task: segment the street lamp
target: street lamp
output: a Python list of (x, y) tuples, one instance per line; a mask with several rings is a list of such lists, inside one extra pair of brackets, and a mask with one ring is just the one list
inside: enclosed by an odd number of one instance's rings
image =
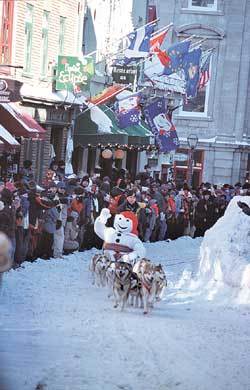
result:
[(198, 138), (196, 134), (189, 134), (187, 138), (187, 142), (189, 147), (189, 151), (188, 168), (188, 184), (191, 189), (192, 186), (193, 171), (194, 155), (194, 151), (197, 146), (198, 142)]

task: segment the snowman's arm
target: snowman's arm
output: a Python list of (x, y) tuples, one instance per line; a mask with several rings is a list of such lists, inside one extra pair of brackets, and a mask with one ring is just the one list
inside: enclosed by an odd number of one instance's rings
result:
[(102, 221), (100, 216), (96, 218), (94, 225), (94, 230), (98, 237), (100, 237), (103, 241), (104, 239), (105, 229), (107, 229), (105, 225)]
[(107, 228), (105, 225), (106, 225), (107, 221), (111, 216), (110, 210), (106, 208), (103, 208), (100, 214), (101, 215), (97, 217), (94, 224), (94, 230), (97, 235), (103, 240), (104, 240), (105, 232)]

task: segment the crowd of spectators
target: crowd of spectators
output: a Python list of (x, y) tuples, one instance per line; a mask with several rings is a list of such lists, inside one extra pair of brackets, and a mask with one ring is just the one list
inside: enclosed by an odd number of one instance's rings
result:
[[(94, 233), (93, 223), (103, 207), (109, 208), (113, 218), (116, 213), (127, 210), (134, 212), (138, 218), (138, 232), (140, 239), (144, 242), (154, 242), (160, 240), (175, 239), (184, 235), (195, 237), (201, 236), (223, 215), (230, 200), (236, 195), (250, 195), (250, 184), (237, 183), (233, 186), (226, 184), (219, 187), (208, 183), (203, 183), (196, 189), (190, 189), (186, 183), (178, 187), (171, 181), (164, 183), (151, 177), (150, 169), (145, 165), (145, 171), (139, 173), (133, 181), (127, 171), (123, 169), (116, 171), (114, 177), (101, 177), (96, 173), (92, 177), (85, 175), (80, 178), (73, 174), (65, 177), (65, 163), (61, 161), (52, 163), (41, 186), (35, 182), (31, 162), (27, 160), (18, 174), (10, 181), (0, 181), (0, 230), (8, 236), (12, 244), (12, 256), (16, 267), (26, 260), (32, 261), (38, 258), (48, 259), (53, 258), (61, 258), (65, 255), (78, 250), (82, 251), (93, 247), (102, 248), (102, 242)], [(108, 223), (112, 225), (112, 218)]]

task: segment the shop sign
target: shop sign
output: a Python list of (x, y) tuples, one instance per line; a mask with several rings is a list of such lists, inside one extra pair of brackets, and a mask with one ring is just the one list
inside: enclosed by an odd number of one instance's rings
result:
[(177, 153), (174, 155), (174, 160), (177, 161), (181, 161), (183, 162), (188, 160), (188, 156), (187, 154)]
[(138, 78), (138, 67), (132, 66), (124, 66), (116, 65), (118, 66), (113, 66), (112, 73), (113, 80), (115, 83), (124, 84), (133, 84), (136, 77)]
[(23, 83), (19, 81), (11, 79), (5, 78), (0, 78), (0, 103), (5, 103), (16, 102), (21, 100), (20, 90)]
[(90, 81), (94, 74), (94, 65), (92, 57), (84, 57), (80, 60), (78, 57), (66, 56), (58, 56), (58, 60), (56, 82), (56, 90), (65, 90), (74, 92), (78, 92), (89, 89), (89, 85)]

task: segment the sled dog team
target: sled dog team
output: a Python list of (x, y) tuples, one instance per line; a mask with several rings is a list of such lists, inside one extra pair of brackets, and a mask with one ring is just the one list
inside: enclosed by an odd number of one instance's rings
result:
[(143, 308), (143, 313), (147, 314), (151, 308), (153, 308), (154, 302), (160, 301), (162, 297), (164, 289), (167, 285), (166, 276), (161, 264), (156, 265), (149, 260), (145, 258), (140, 259), (133, 265), (127, 262), (121, 261), (112, 261), (108, 254), (95, 254), (91, 260), (90, 264), (90, 268), (93, 278), (93, 283), (100, 287), (108, 286), (109, 292), (108, 297), (114, 296), (114, 308), (120, 307), (120, 310), (123, 311), (128, 302), (131, 306)]

